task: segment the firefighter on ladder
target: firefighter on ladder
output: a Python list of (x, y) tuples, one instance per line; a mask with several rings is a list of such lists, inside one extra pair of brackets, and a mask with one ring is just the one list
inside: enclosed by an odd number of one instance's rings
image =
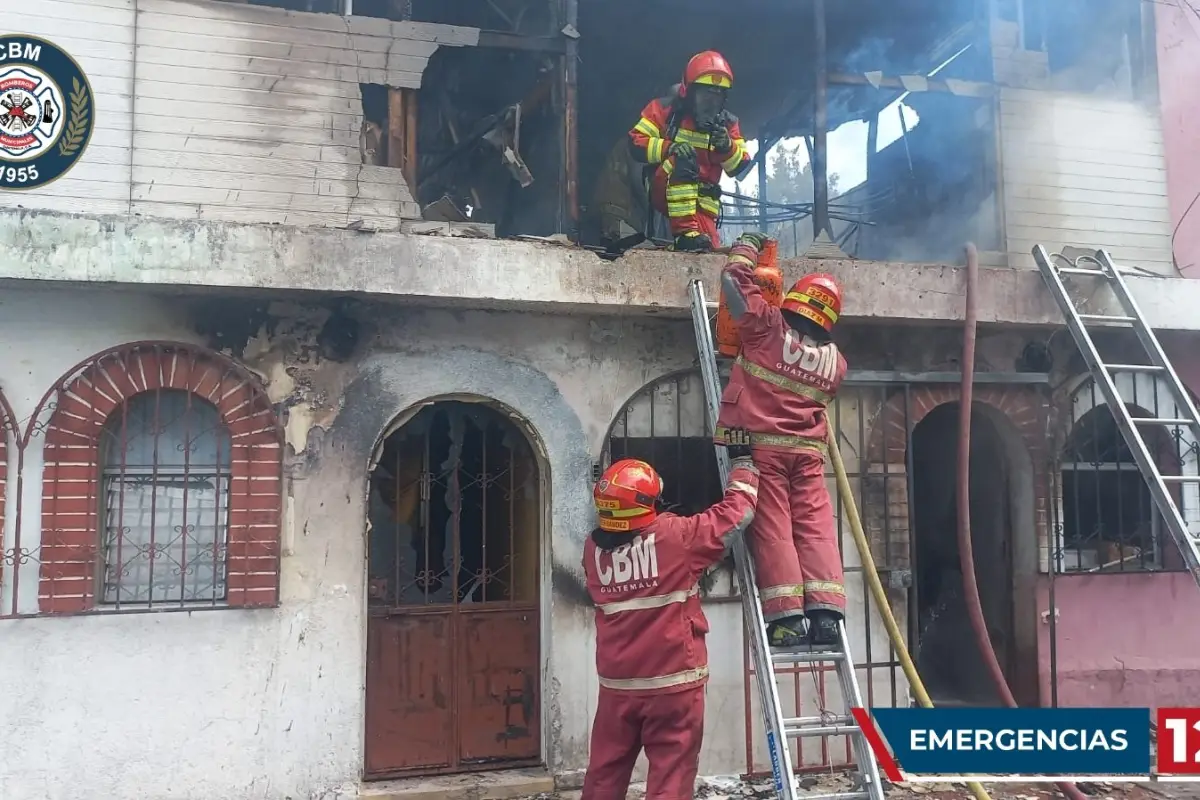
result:
[(704, 701), (708, 670), (705, 636), (709, 629), (699, 598), (699, 580), (706, 569), (721, 560), (731, 538), (745, 529), (754, 516), (759, 475), (750, 455), (748, 431), (730, 431), (722, 438), (733, 464), (723, 499), (702, 513), (686, 517), (656, 511), (664, 486), (659, 474), (646, 462), (626, 458), (611, 465), (593, 489), (600, 524), (585, 543), (583, 562), (587, 588), (596, 609), (596, 662), (600, 686), (590, 745), (590, 755), (581, 800), (624, 800), (638, 754), (644, 747), (649, 765), (646, 800), (678, 800), (692, 798), (703, 734)]
[(771, 647), (828, 646), (838, 643), (838, 625), (845, 613), (844, 578), (831, 501), (824, 475), (828, 408), (846, 373), (846, 363), (830, 336), (842, 308), (841, 289), (833, 276), (809, 273), (796, 281), (777, 308), (766, 301), (753, 276), (757, 257), (768, 237), (751, 232), (740, 237), (731, 250), (722, 272), (722, 287), (742, 343), (721, 401), (716, 437), (732, 427), (751, 431), (754, 460), (760, 471), (760, 498), (755, 521), (748, 536)]
[(668, 96), (651, 101), (643, 110), (639, 120), (629, 133), (631, 148), (635, 159), (654, 167), (650, 189), (651, 203), (658, 212), (667, 215), (676, 250), (708, 251), (719, 245), (720, 181), (722, 172), (738, 179), (749, 169), (750, 159), (737, 119), (725, 110), (726, 96), (733, 83), (733, 73), (727, 61), (718, 52), (706, 51), (694, 56), (687, 64), (682, 81)]

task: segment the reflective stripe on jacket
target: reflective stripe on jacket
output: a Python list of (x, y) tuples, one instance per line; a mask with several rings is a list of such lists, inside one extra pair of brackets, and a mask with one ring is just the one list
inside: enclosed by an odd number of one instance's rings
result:
[(705, 636), (709, 629), (699, 596), (699, 580), (704, 571), (722, 558), (731, 537), (743, 531), (752, 519), (757, 500), (758, 471), (750, 465), (735, 467), (722, 500), (702, 513), (687, 517), (664, 513), (628, 543), (611, 550), (601, 549), (591, 537), (585, 542), (583, 564), (588, 591), (594, 604), (597, 636), (596, 661), (600, 685), (606, 689), (657, 695), (684, 689), (707, 681), (708, 665)]
[(826, 409), (842, 383), (847, 369), (846, 361), (833, 342), (818, 343), (796, 332), (787, 325), (780, 310), (766, 301), (754, 280), (755, 256), (753, 249), (745, 245), (734, 245), (722, 273), (722, 285), (741, 338), (741, 351), (734, 364), (730, 379), (722, 395), (717, 430), (718, 438), (726, 428), (744, 428), (751, 431), (753, 444), (769, 449), (782, 450), (814, 449), (824, 451), (827, 432)]
[(674, 157), (668, 158), (667, 153), (673, 142), (690, 143), (696, 151), (699, 170), (699, 182), (718, 185), (723, 174), (735, 175), (750, 158), (739, 124), (735, 118), (725, 124), (731, 139), (730, 152), (720, 153), (712, 149), (709, 134), (697, 131), (694, 119), (689, 115), (680, 115), (676, 130), (670, 131), (673, 100), (670, 96), (653, 100), (643, 110), (640, 118), (629, 132), (630, 141), (636, 159), (651, 164), (663, 164), (663, 169), (669, 174), (674, 170)]

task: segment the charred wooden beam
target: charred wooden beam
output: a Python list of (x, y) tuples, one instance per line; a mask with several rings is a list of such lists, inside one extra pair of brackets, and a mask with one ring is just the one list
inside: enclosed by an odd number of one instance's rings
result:
[(414, 200), (417, 186), (417, 92), (411, 89), (388, 87), (388, 100), (386, 162), (387, 166), (401, 169), (406, 181), (414, 195)]
[(567, 51), (567, 44), (562, 37), (554, 36), (533, 36), (497, 31), (481, 31), (479, 35), (478, 46), (482, 47), (550, 53), (562, 55)]
[(580, 210), (578, 194), (578, 98), (577, 90), (578, 74), (578, 0), (563, 0), (563, 34), (566, 40), (566, 47), (563, 59), (563, 81), (564, 185), (565, 203), (568, 221), (568, 235), (577, 241), (580, 230)]

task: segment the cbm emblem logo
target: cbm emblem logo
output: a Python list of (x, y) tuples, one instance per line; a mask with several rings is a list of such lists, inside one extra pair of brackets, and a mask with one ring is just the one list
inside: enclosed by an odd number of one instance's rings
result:
[(0, 190), (28, 190), (44, 186), (63, 176), (78, 162), (91, 138), (94, 122), (94, 98), (91, 87), (83, 71), (71, 56), (49, 41), (24, 34), (2, 34), (0, 38)]

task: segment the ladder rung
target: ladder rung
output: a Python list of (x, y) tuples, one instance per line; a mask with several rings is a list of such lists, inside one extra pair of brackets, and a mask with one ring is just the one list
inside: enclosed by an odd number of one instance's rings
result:
[(1161, 480), (1165, 482), (1184, 483), (1200, 483), (1200, 476), (1194, 475), (1161, 475)]
[(1093, 269), (1073, 267), (1071, 268), (1064, 267), (1062, 268), (1056, 268), (1056, 272), (1060, 274), (1071, 275), (1079, 275), (1101, 277), (1107, 277), (1107, 272), (1099, 269)]
[(854, 792), (817, 794), (805, 794), (798, 796), (798, 800), (870, 800), (870, 795), (865, 792), (859, 792)]
[(843, 660), (844, 654), (837, 650), (819, 650), (815, 651), (801, 650), (784, 650), (780, 651), (772, 650), (771, 659), (774, 664), (808, 663), (837, 662)]
[(713, 311), (718, 310), (718, 303), (713, 301), (706, 301), (705, 306), (706, 310)]
[(1163, 371), (1163, 367), (1154, 365), (1111, 364), (1102, 365), (1111, 372), (1136, 373), (1157, 373)]
[(1192, 424), (1192, 420), (1184, 418), (1154, 418), (1150, 417), (1146, 418), (1134, 417), (1130, 418), (1135, 424), (1150, 425), (1162, 424), (1163, 425), (1174, 425), (1179, 426)]
[(1102, 315), (1088, 314), (1079, 314), (1078, 316), (1081, 321), (1086, 322), (1117, 324), (1131, 324), (1135, 322), (1135, 318), (1128, 316)]
[(823, 717), (819, 716), (808, 717), (786, 718), (784, 720), (785, 727), (792, 729), (810, 728), (816, 726), (856, 726), (854, 719), (846, 714), (841, 716), (827, 716)]
[(785, 733), (789, 738), (816, 737), (846, 735), (854, 735), (860, 733), (860, 729), (855, 725), (826, 725), (798, 728), (785, 727)]

